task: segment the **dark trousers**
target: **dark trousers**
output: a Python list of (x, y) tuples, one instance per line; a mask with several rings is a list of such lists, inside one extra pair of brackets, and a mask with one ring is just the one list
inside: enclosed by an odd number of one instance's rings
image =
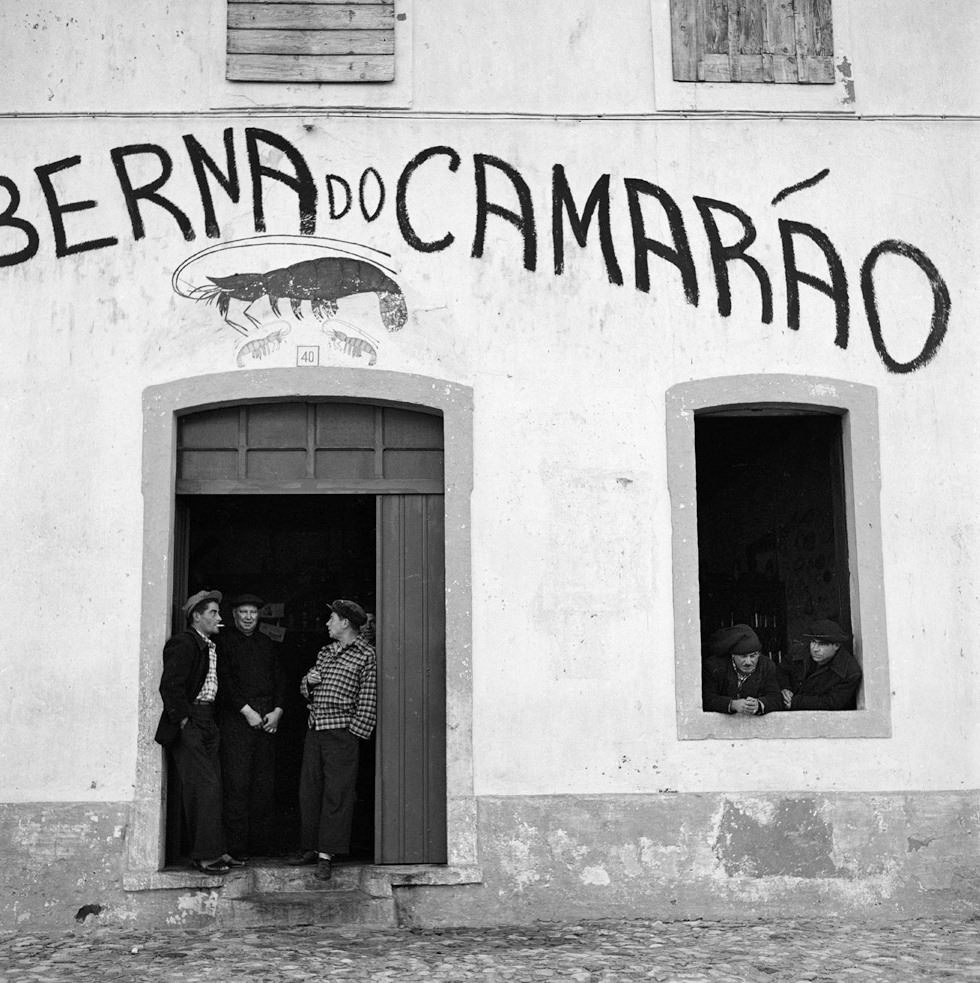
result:
[(306, 735), (300, 780), (301, 848), (331, 854), (345, 854), (349, 852), (359, 755), (359, 739), (345, 728), (316, 731), (310, 728)]
[(192, 860), (205, 860), (221, 856), (225, 851), (225, 837), (222, 818), (222, 786), (219, 750), (220, 738), (213, 708), (205, 706), (192, 706), (190, 717), (171, 749), (180, 780), (184, 810), (191, 841), (190, 854)]
[(274, 798), (275, 762), (275, 736), (264, 731), (252, 729), (240, 712), (222, 712), (220, 719), (221, 743), (221, 767), (224, 792), (224, 820), (229, 852), (237, 857), (266, 850)]

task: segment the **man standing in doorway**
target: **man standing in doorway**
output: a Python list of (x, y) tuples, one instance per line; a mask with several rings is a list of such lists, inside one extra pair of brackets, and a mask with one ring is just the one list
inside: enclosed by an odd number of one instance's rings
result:
[(352, 601), (338, 600), (327, 606), (332, 610), (327, 625), (332, 642), (319, 652), (314, 666), (301, 680), (300, 691), (309, 702), (309, 717), (300, 778), (301, 854), (288, 862), (292, 865), (317, 864), (316, 877), (323, 880), (331, 878), (331, 862), (335, 856), (349, 852), (359, 754), (359, 741), (368, 739), (375, 727), (377, 698), (375, 649), (359, 634), (367, 619), (364, 609)]
[(218, 689), (216, 648), (213, 639), (222, 627), (219, 609), (222, 594), (217, 591), (200, 591), (187, 599), (182, 608), (188, 627), (168, 640), (163, 651), (163, 670), (159, 689), (165, 705), (154, 737), (157, 742), (171, 749), (181, 786), (183, 805), (191, 841), (190, 854), (193, 865), (205, 874), (225, 874), (230, 869), (225, 857), (225, 839), (222, 818), (222, 789), (219, 754), (219, 733), (214, 711)]
[(266, 853), (270, 845), (275, 775), (275, 736), (285, 703), (284, 680), (274, 642), (259, 630), (259, 612), (265, 603), (254, 594), (242, 594), (232, 601), (233, 628), (223, 633), (218, 645), (218, 674), (220, 701), (221, 766), (224, 791), (224, 817), (230, 863), (234, 866), (244, 863), (249, 853)]

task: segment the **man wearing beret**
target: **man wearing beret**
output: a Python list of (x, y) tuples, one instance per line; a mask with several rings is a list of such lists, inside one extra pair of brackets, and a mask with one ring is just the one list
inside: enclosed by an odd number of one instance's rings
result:
[(223, 633), (218, 643), (219, 719), (221, 738), (221, 764), (224, 789), (224, 819), (231, 865), (243, 863), (250, 852), (264, 853), (268, 847), (274, 799), (275, 767), (275, 736), (285, 701), (285, 682), (275, 645), (268, 636), (259, 631), (259, 612), (265, 602), (254, 594), (242, 594), (231, 601), (234, 626)]
[(155, 736), (156, 742), (170, 748), (181, 784), (183, 805), (191, 842), (190, 853), (193, 865), (205, 874), (225, 874), (230, 869), (225, 857), (225, 838), (222, 819), (222, 788), (219, 753), (219, 732), (215, 714), (215, 702), (218, 689), (216, 648), (213, 639), (221, 628), (219, 605), (223, 595), (219, 592), (202, 590), (188, 598), (182, 607), (188, 628), (167, 640), (163, 652), (163, 670), (159, 688), (164, 706)]
[(703, 711), (749, 715), (762, 715), (782, 708), (778, 670), (769, 657), (761, 653), (761, 643), (753, 629), (747, 625), (739, 624), (712, 635), (710, 649), (720, 654), (711, 655), (702, 663), (702, 687)]
[(790, 667), (788, 686), (781, 691), (786, 710), (851, 710), (856, 708), (856, 694), (862, 678), (862, 669), (845, 644), (849, 637), (836, 622), (829, 620), (817, 620), (808, 625), (803, 637), (809, 640), (809, 653), (801, 660), (794, 661)]
[(300, 779), (301, 855), (287, 862), (292, 865), (317, 864), (316, 878), (330, 879), (332, 857), (349, 852), (360, 741), (369, 738), (375, 726), (377, 697), (375, 651), (360, 632), (368, 618), (360, 605), (348, 600), (338, 600), (328, 605), (331, 612), (327, 625), (332, 642), (319, 652), (314, 665), (301, 680), (300, 691), (309, 702), (309, 716)]

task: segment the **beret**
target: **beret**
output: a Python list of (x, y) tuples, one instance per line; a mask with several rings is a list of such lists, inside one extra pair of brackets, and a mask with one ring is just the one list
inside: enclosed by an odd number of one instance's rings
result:
[(729, 650), (730, 654), (743, 655), (761, 651), (762, 646), (758, 636), (750, 626), (744, 624), (734, 625), (732, 631), (738, 633), (733, 637), (731, 646)]
[(705, 655), (709, 657), (733, 654), (744, 654), (761, 650), (761, 644), (757, 635), (751, 627), (745, 624), (736, 624), (718, 629), (710, 635), (706, 643)]

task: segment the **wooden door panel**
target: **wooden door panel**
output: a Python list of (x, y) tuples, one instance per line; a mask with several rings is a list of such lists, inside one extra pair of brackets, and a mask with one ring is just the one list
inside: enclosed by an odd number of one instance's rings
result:
[(378, 863), (446, 863), (444, 511), (442, 496), (436, 495), (379, 496), (379, 545), (378, 652), (380, 692), (378, 738), (376, 851)]

